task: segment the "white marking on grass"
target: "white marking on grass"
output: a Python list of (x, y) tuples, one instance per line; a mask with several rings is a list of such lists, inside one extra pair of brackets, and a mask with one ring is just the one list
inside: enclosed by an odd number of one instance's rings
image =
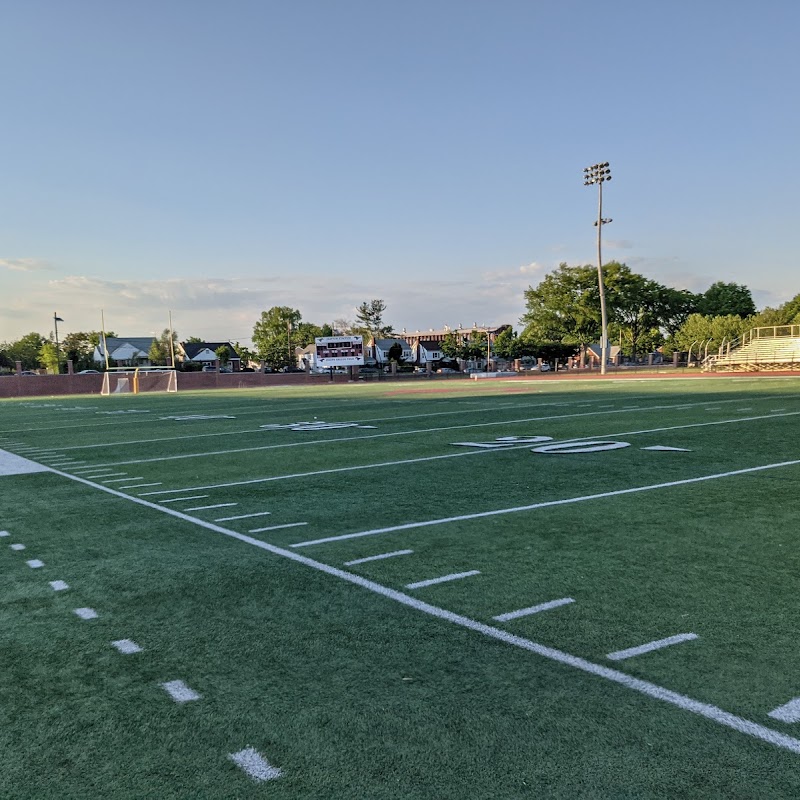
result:
[[(96, 465), (118, 467), (123, 465), (149, 463), (224, 455), (306, 445), (328, 444), (398, 436), (423, 435), (452, 430), (459, 430), (536, 422), (622, 414), (622, 410), (615, 409), (607, 412), (586, 412), (522, 418), (510, 420), (499, 420), (463, 425), (456, 425), (434, 428), (416, 429), (347, 437), (336, 437), (327, 439), (249, 447), (199, 453), (186, 453), (175, 455), (130, 460)], [(685, 407), (686, 405), (670, 405), (649, 406), (647, 411), (659, 411)], [(697, 403), (689, 406), (701, 405)]]
[(717, 407), (706, 407), (704, 410), (708, 412), (713, 411), (721, 410), (721, 407), (719, 406), (715, 406)]
[[(263, 512), (258, 512), (240, 515), (226, 517), (220, 518), (215, 519), (215, 522), (228, 521), (258, 517), (262, 516), (271, 515), (272, 512), (266, 511), (261, 511)], [(169, 500), (164, 500), (163, 503), (170, 502)]]
[(290, 523), (259, 528), (249, 530), (249, 533), (260, 533), (280, 529), (296, 527), (300, 526), (304, 526), (308, 524), (307, 522), (298, 522), (294, 523)]
[(519, 610), (506, 613), (493, 617), (494, 620), (503, 622), (534, 614), (576, 602), (571, 598), (563, 598), (557, 600), (549, 601), (532, 607), (524, 608)]
[(169, 503), (187, 501), (199, 499), (204, 499), (210, 496), (208, 495), (192, 495), (194, 496), (181, 497), (166, 499), (158, 501), (161, 503)]
[[(319, 475), (332, 474), (419, 463), (430, 462), (445, 459), (473, 456), (509, 450), (526, 448), (527, 444), (517, 448), (504, 448), (478, 449), (461, 452), (394, 461), (374, 463), (289, 474), (206, 485), (142, 493), (142, 497), (189, 491), (196, 491), (226, 488), (299, 478), (315, 477)], [(736, 423), (773, 419), (775, 415), (762, 415), (751, 417), (661, 427), (657, 428), (607, 433), (593, 438), (630, 436)], [(592, 437), (577, 437), (564, 442), (588, 441)], [(800, 411), (783, 414), (784, 417), (800, 415)], [(332, 441), (344, 441), (340, 439)]]
[(16, 551), (21, 551), (26, 549), (24, 544), (18, 543), (13, 544), (9, 545), (10, 549)]
[(752, 411), (752, 407), (747, 407), (743, 408), (735, 409), (736, 412), (747, 412)]
[(26, 563), (29, 567), (34, 569), (44, 567), (44, 562), (38, 559), (27, 560)]
[(401, 550), (384, 553), (352, 560), (344, 563), (345, 566), (350, 566), (373, 561), (381, 560), (403, 555), (413, 554), (414, 551), (410, 549)]
[[(101, 478), (108, 478), (118, 476), (123, 476), (127, 474), (124, 472), (119, 472), (109, 471), (108, 470), (97, 473), (86, 474), (82, 475), (88, 479)], [(131, 480), (130, 476), (125, 478), (126, 482), (127, 481)]]
[(228, 758), (232, 760), (238, 766), (250, 777), (257, 782), (263, 782), (279, 778), (283, 775), (282, 770), (276, 767), (271, 766), (267, 760), (262, 756), (251, 746), (236, 753), (229, 754)]
[(450, 574), (436, 578), (406, 584), (406, 588), (411, 589), (421, 588), (460, 579), (480, 574), (479, 570), (466, 571), (466, 572)]
[(641, 450), (654, 451), (670, 451), (687, 452), (691, 452), (691, 450), (685, 448), (665, 446), (657, 446), (642, 447)]
[(322, 538), (290, 545), (295, 548), (380, 534), (488, 517), (589, 501), (686, 485), (752, 473), (772, 469), (800, 465), (800, 459), (788, 461), (685, 479), (562, 499), (541, 502), (528, 505), (423, 521)]
[(142, 488), (163, 485), (163, 482), (154, 482), (152, 483), (146, 483), (136, 484), (118, 487), (122, 490)]
[(50, 467), (11, 453), (4, 450), (0, 450), (0, 476), (9, 476), (23, 474), (30, 474), (39, 472), (50, 471)]
[(122, 483), (132, 481), (143, 480), (143, 476), (132, 477), (128, 476), (128, 477), (112, 479), (113, 480), (104, 480), (100, 482), (104, 484), (118, 483)]
[(778, 707), (768, 713), (768, 717), (787, 723), (794, 723), (800, 721), (800, 698), (795, 698), (785, 704)]
[(693, 633), (684, 633), (661, 639), (637, 646), (622, 650), (608, 653), (606, 657), (611, 660), (623, 660), (660, 649), (686, 641), (694, 640), (699, 637)]
[(780, 408), (778, 409), (770, 409), (770, 412), (771, 414), (784, 412), (787, 410), (784, 408)]
[[(720, 725), (800, 755), (800, 740), (733, 714), (713, 705), (705, 703), (619, 671), (509, 633), (503, 630), (441, 608), (354, 574), (269, 543), (159, 505), (144, 499), (123, 494), (115, 489), (90, 482), (66, 473), (58, 473), (65, 477), (162, 513), (234, 539), (308, 567), (444, 621), (533, 653), (547, 659), (612, 682), (631, 690), (710, 720)], [(798, 465), (800, 461), (794, 461), (755, 467), (751, 471)]]
[(134, 654), (142, 651), (141, 647), (133, 641), (129, 639), (112, 641), (111, 643), (121, 654)]
[(531, 452), (545, 454), (579, 454), (609, 451), (626, 448), (631, 445), (627, 442), (602, 441), (592, 440), (558, 443), (532, 448)]
[(189, 702), (200, 699), (201, 695), (196, 692), (189, 687), (181, 680), (175, 680), (160, 684), (176, 703), (181, 703)]
[(2, 530), (4, 531), (0, 531), (0, 537), (6, 537), (10, 536), (10, 533), (8, 531)]
[(83, 620), (89, 620), (97, 618), (99, 615), (94, 609), (86, 607), (76, 608), (73, 613)]
[(51, 581), (49, 584), (54, 591), (61, 591), (69, 589), (69, 585), (65, 581), (61, 580), (57, 580), (55, 581)]
[(238, 505), (238, 503), (222, 503), (189, 508), (185, 509), (186, 512), (205, 510), (208, 510), (225, 507), (233, 507)]

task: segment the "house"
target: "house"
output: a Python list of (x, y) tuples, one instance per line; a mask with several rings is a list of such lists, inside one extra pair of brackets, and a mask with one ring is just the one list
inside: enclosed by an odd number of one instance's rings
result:
[(104, 363), (106, 359), (106, 353), (104, 349), (104, 342), (108, 352), (108, 358), (120, 366), (150, 366), (149, 351), (156, 338), (152, 336), (148, 337), (134, 337), (130, 338), (116, 337), (109, 337), (101, 338), (93, 353), (93, 362)]
[(404, 329), (402, 331), (404, 339), (413, 345), (422, 340), (433, 342), (440, 342), (446, 339), (449, 335), (454, 334), (460, 340), (468, 339), (473, 331), (480, 333), (487, 334), (492, 342), (501, 333), (507, 329), (513, 327), (509, 324), (503, 324), (496, 326), (480, 326), (474, 323), (472, 326), (464, 327), (460, 325), (456, 327), (445, 326), (441, 329), (436, 330), (432, 328), (427, 331), (416, 331), (412, 333)]
[(400, 349), (400, 360), (409, 364), (413, 362), (415, 356), (410, 344), (405, 339), (397, 338), (390, 338), (373, 339), (369, 342), (376, 362), (380, 365), (388, 365), (392, 359), (389, 352), (392, 348), (399, 345)]
[(441, 349), (441, 343), (437, 341), (419, 339), (411, 346), (414, 353), (414, 363), (423, 366), (429, 363), (437, 363), (443, 359), (444, 355)]
[[(586, 346), (585, 351), (585, 357), (587, 365), (592, 366), (599, 366), (601, 361), (601, 344), (591, 344)], [(621, 349), (619, 345), (609, 345), (607, 348), (607, 363), (618, 364), (621, 359)]]
[(195, 363), (204, 366), (214, 366), (219, 357), (216, 352), (219, 348), (224, 347), (228, 348), (229, 356), (227, 364), (231, 371), (236, 372), (241, 371), (241, 360), (238, 353), (230, 342), (182, 342), (179, 346), (185, 363)]

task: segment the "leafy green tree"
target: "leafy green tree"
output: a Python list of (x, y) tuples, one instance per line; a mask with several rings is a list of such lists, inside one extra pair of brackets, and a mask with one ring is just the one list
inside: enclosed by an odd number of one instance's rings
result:
[(695, 353), (700, 346), (704, 353), (707, 344), (709, 352), (715, 351), (722, 345), (724, 341), (729, 342), (734, 340), (751, 327), (749, 319), (743, 319), (737, 315), (712, 316), (697, 314), (692, 314), (681, 328), (675, 335), (671, 343), (673, 349), (687, 352), (692, 345)]
[(35, 332), (31, 332), (20, 339), (5, 346), (8, 357), (13, 365), (17, 361), (21, 361), (23, 369), (33, 370), (39, 368), (39, 354), (42, 346), (47, 340), (40, 334)]
[(519, 341), (516, 334), (510, 326), (495, 336), (493, 343), (493, 350), (495, 355), (500, 358), (507, 359), (512, 359), (520, 357), (518, 353), (519, 349)]
[(234, 345), (235, 349), (239, 356), (242, 368), (248, 367), (250, 363), (258, 360), (255, 352), (246, 346), (242, 345), (238, 341)]
[(46, 341), (41, 347), (39, 353), (39, 363), (45, 368), (48, 373), (58, 374), (59, 370), (59, 359), (54, 342)]
[(204, 340), (199, 337), (193, 336), (186, 339), (186, 343), (203, 343)]
[(562, 262), (558, 269), (546, 275), (536, 288), (530, 287), (524, 292), (527, 309), (521, 321), (524, 326), (521, 338), (534, 344), (559, 343), (584, 345), (597, 341), (601, 333), (599, 295), (596, 270), (590, 266), (571, 267)]
[[(72, 361), (74, 370), (78, 371), (95, 367), (96, 363), (93, 359), (94, 350), (102, 338), (102, 332), (96, 331), (73, 332), (66, 335), (61, 344), (62, 357), (68, 361)], [(114, 332), (107, 332), (105, 336), (110, 337), (117, 336)]]
[(223, 344), (215, 350), (215, 354), (222, 368), (227, 367), (230, 360), (231, 355), (230, 348), (226, 345)]
[(148, 353), (148, 358), (153, 365), (172, 365), (172, 352), (177, 351), (178, 335), (174, 330), (171, 335), (169, 329), (164, 329), (159, 337), (153, 341)]
[(445, 336), (440, 344), (440, 348), (444, 356), (452, 360), (461, 359), (466, 359), (465, 347), (460, 335), (451, 330)]
[(393, 326), (384, 324), (383, 315), (386, 309), (386, 305), (384, 301), (380, 299), (374, 299), (369, 301), (365, 301), (358, 306), (356, 314), (356, 322), (354, 327), (357, 332), (361, 332), (365, 337), (384, 338), (391, 335)]
[(301, 342), (310, 343), (314, 337), (314, 330), (320, 330), (315, 326), (301, 323), (302, 316), (300, 311), (286, 306), (275, 306), (262, 313), (260, 319), (255, 323), (252, 339), (258, 358), (273, 368), (278, 369), (294, 365), (294, 348)]
[(722, 316), (735, 315), (745, 318), (756, 314), (756, 308), (750, 290), (744, 285), (719, 281), (715, 283), (698, 298), (697, 311), (706, 316)]

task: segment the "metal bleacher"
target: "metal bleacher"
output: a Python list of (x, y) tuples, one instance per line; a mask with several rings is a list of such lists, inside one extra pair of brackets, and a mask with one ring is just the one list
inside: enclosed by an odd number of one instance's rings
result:
[(800, 325), (784, 325), (750, 329), (740, 340), (735, 340), (720, 348), (718, 353), (703, 359), (703, 369), (707, 371), (720, 371), (743, 372), (788, 370), (800, 367)]

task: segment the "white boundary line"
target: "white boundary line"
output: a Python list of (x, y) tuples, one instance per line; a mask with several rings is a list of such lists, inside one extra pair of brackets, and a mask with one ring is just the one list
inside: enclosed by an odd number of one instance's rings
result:
[[(225, 488), (299, 478), (384, 467), (400, 466), (409, 464), (494, 453), (530, 448), (530, 444), (509, 447), (483, 448), (395, 461), (382, 462), (288, 474), (214, 484), (155, 491), (144, 493), (140, 496), (150, 496), (189, 491), (198, 491)], [(575, 442), (663, 432), (736, 423), (773, 419), (779, 416), (795, 416), (800, 415), (800, 411), (779, 415), (766, 415), (695, 423), (638, 430), (615, 432), (562, 440), (558, 443)]]
[(704, 703), (652, 683), (570, 654), (509, 633), (503, 630), (424, 602), (411, 596), (354, 574), (212, 523), (197, 519), (177, 511), (140, 498), (126, 495), (114, 489), (65, 473), (52, 470), (58, 475), (184, 521), (224, 535), (340, 579), (428, 615), (515, 647), (529, 651), (547, 659), (612, 682), (639, 693), (702, 717), (741, 733), (800, 755), (800, 740), (731, 713), (711, 704)]
[(498, 615), (492, 618), (496, 621), (505, 622), (551, 609), (576, 602), (573, 598), (564, 598), (556, 600), (550, 601), (526, 608)]
[(675, 635), (623, 650), (608, 653), (606, 657), (611, 660), (623, 660), (686, 641), (694, 640), (699, 637), (693, 633), (684, 633)]
[(691, 484), (800, 464), (800, 459), (789, 461), (690, 478), (563, 499), (547, 501), (526, 505), (411, 523), (333, 536), (291, 544), (291, 548), (297, 548), (362, 537), (470, 520), (571, 504)]

